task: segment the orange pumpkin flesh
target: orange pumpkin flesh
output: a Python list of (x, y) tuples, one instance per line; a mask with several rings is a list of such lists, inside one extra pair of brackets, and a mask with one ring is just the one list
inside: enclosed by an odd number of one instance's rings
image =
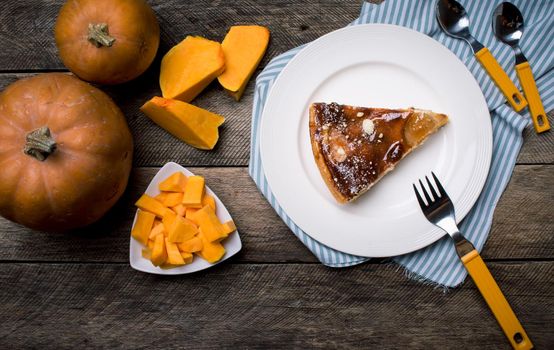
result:
[(121, 196), (126, 186), (131, 167), (133, 141), (124, 116), (110, 98), (100, 90), (71, 76), (59, 73), (49, 73), (14, 82), (0, 94), (0, 194), (0, 214), (8, 219), (34, 229), (49, 231), (60, 231), (88, 225), (103, 216)]
[(55, 37), (60, 56), (63, 62), (74, 74), (87, 81), (103, 84), (118, 84), (134, 79), (144, 72), (154, 60), (159, 44), (160, 29), (157, 19), (153, 11), (144, 0), (68, 0), (60, 11), (55, 28)]

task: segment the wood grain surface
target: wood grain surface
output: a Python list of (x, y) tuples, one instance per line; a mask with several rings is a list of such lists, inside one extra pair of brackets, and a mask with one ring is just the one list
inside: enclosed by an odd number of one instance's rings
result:
[[(214, 1), (149, 0), (159, 19), (162, 31), (160, 52), (151, 68), (137, 80), (115, 87), (101, 87), (116, 101), (126, 116), (135, 140), (135, 165), (126, 194), (103, 220), (95, 225), (66, 234), (37, 233), (0, 218), (0, 349), (148, 348), (243, 349), (373, 348), (378, 349), (506, 349), (510, 347), (472, 282), (448, 292), (406, 278), (398, 267), (377, 259), (361, 266), (339, 270), (323, 267), (279, 219), (248, 176), (251, 109), (254, 83), (250, 82), (242, 100), (237, 104), (216, 83), (209, 86), (194, 103), (227, 117), (217, 148), (211, 152), (196, 150), (170, 136), (138, 110), (142, 103), (160, 93), (157, 81), (161, 56), (189, 33), (221, 41), (230, 25), (254, 23), (270, 27), (271, 43), (257, 73), (272, 58), (289, 49), (311, 41), (354, 20), (360, 11), (361, 0), (260, 0)], [(495, 212), (492, 231), (482, 255), (538, 349), (554, 349), (554, 227), (552, 217), (554, 201), (554, 133), (537, 135), (529, 128), (512, 179)], [(206, 177), (208, 185), (220, 196), (238, 225), (244, 249), (230, 260), (207, 271), (185, 276), (163, 277), (133, 271), (128, 264), (129, 233), (134, 203), (158, 169), (169, 161), (175, 161)], [(58, 57), (53, 38), (53, 24), (63, 0), (0, 1), (0, 91), (17, 79), (44, 72), (67, 71)]]
[[(0, 250), (0, 259), (12, 261), (128, 262), (130, 228), (135, 211), (133, 204), (140, 196), (158, 169), (154, 168), (139, 168), (134, 170), (127, 193), (114, 209), (96, 225), (67, 234), (52, 234), (35, 232), (0, 218), (0, 246), (7, 248)], [(554, 230), (551, 205), (554, 201), (554, 191), (544, 193), (544, 189), (554, 187), (553, 166), (521, 165), (516, 167), (512, 180), (497, 208), (492, 230), (483, 254), (484, 259), (554, 259)], [(246, 168), (190, 168), (195, 173), (206, 177), (206, 181), (226, 205), (237, 225), (243, 244), (243, 250), (232, 261), (259, 263), (300, 262), (310, 263), (317, 261), (284, 224), (256, 188)], [(35, 246), (41, 249), (28, 249)]]
[[(202, 349), (326, 349), (330, 348), (353, 349), (459, 349), (463, 348), (496, 349), (508, 348), (503, 335), (472, 282), (448, 293), (408, 279), (393, 267), (384, 265), (365, 265), (343, 270), (331, 269), (320, 265), (276, 264), (226, 264), (189, 276), (156, 276), (133, 271), (123, 264), (58, 264), (14, 263), (0, 265), (0, 301), (2, 305), (0, 338), (5, 348), (33, 347), (42, 349), (109, 348), (152, 349), (179, 348)], [(554, 322), (553, 262), (489, 263), (489, 267), (538, 349), (553, 349), (552, 326)]]

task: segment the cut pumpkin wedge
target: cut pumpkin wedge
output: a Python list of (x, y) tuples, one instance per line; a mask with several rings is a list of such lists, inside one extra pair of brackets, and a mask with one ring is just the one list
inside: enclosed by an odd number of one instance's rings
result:
[(254, 25), (248, 26), (232, 26), (222, 43), (222, 47), (225, 57), (226, 65), (226, 69), (218, 78), (219, 83), (224, 87), (226, 91), (238, 101), (241, 97), (249, 80), (259, 64), (265, 52), (269, 42), (270, 32), (266, 27)]
[(194, 147), (205, 150), (210, 150), (214, 148), (219, 138), (218, 127), (223, 124), (225, 118), (219, 115), (215, 114), (203, 109), (181, 101), (158, 97), (154, 97), (140, 108), (151, 120), (179, 139)]
[(218, 76), (225, 70), (225, 57), (220, 43), (196, 36), (187, 36), (183, 41), (169, 50), (162, 60), (160, 74), (160, 86), (162, 91), (162, 95), (166, 98), (175, 99), (187, 102), (191, 101)]

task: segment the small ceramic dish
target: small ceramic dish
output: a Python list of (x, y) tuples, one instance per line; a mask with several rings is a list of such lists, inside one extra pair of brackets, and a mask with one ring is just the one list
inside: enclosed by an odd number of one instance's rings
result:
[[(191, 273), (206, 269), (224, 261), (237, 253), (241, 250), (242, 245), (238, 231), (235, 231), (226, 239), (222, 243), (225, 248), (226, 252), (222, 259), (218, 263), (212, 264), (195, 255), (193, 263), (170, 269), (163, 269), (154, 265), (147, 259), (143, 258), (141, 252), (144, 246), (130, 236), (130, 264), (132, 268), (144, 272), (163, 275), (174, 275)], [(187, 177), (195, 175), (185, 168), (173, 162), (169, 162), (162, 167), (154, 177), (146, 189), (145, 193), (153, 197), (159, 194), (158, 184), (174, 173), (179, 171), (184, 173)], [(214, 197), (216, 202), (216, 214), (222, 223), (232, 219), (229, 213), (224, 205), (215, 193), (206, 185), (206, 192)], [(136, 213), (132, 224), (134, 226), (138, 215)]]

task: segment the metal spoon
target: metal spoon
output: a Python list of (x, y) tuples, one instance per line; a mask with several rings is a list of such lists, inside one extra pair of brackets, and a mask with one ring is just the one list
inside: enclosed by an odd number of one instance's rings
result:
[(504, 95), (515, 111), (519, 111), (527, 106), (527, 102), (521, 93), (486, 47), (485, 47), (470, 34), (469, 27), (469, 18), (466, 11), (463, 6), (454, 0), (438, 0), (436, 6), (436, 13), (438, 21), (442, 29), (449, 35), (458, 39), (464, 40), (470, 44), (473, 50), (475, 56)]
[(498, 5), (494, 11), (492, 23), (495, 34), (497, 38), (514, 49), (516, 61), (516, 71), (526, 97), (528, 101), (532, 119), (534, 124), (535, 130), (539, 133), (549, 130), (550, 126), (533, 76), (531, 68), (519, 45), (519, 41), (522, 37), (524, 26), (524, 22), (522, 14), (516, 6), (508, 2), (505, 2)]

